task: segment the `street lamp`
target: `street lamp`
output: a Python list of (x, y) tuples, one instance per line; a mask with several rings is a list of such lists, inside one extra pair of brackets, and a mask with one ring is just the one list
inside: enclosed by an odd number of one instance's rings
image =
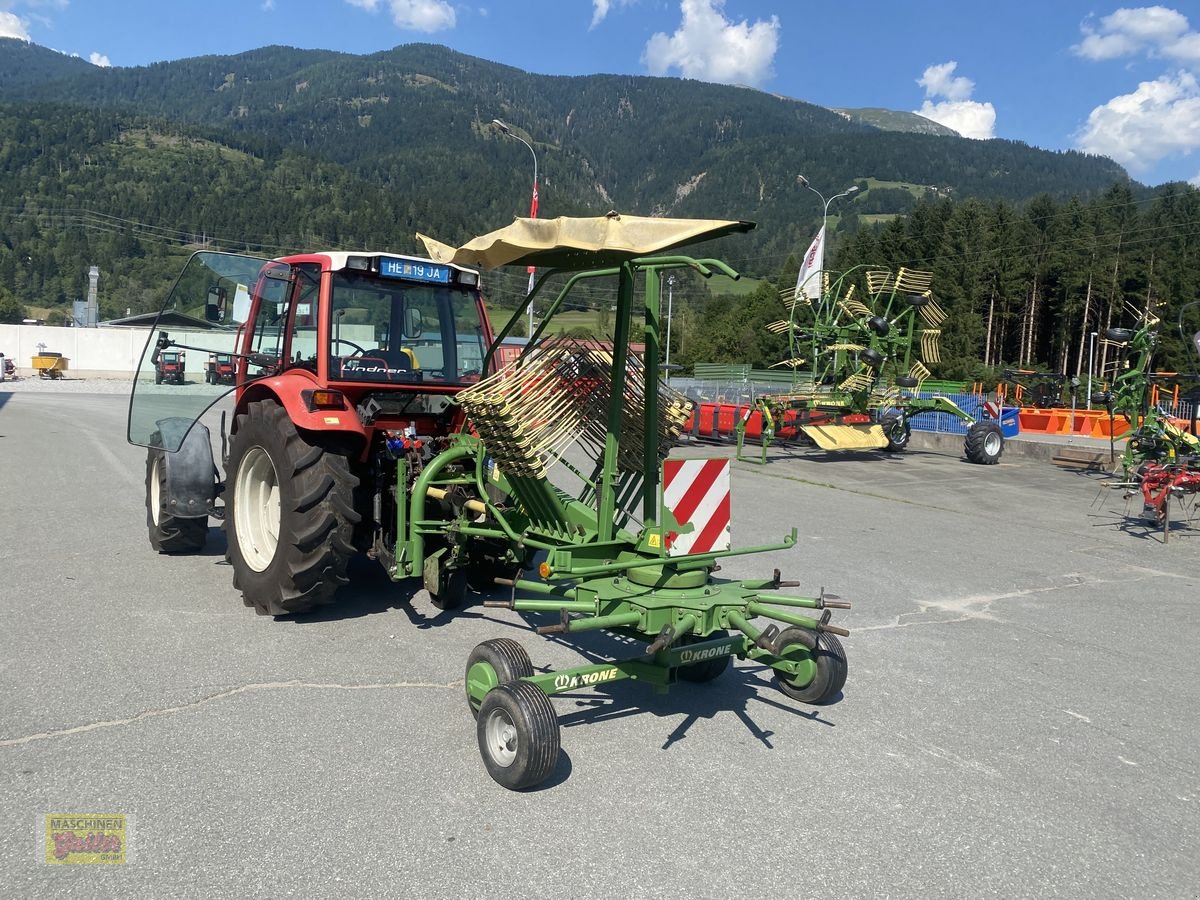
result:
[(666, 381), (669, 386), (670, 380), (671, 366), (670, 362), (671, 344), (671, 327), (673, 296), (673, 287), (676, 280), (673, 274), (667, 278), (668, 294), (668, 304), (665, 361)]
[(1094, 343), (1098, 333), (1092, 331), (1089, 335), (1089, 370), (1087, 387), (1088, 403), (1088, 409), (1091, 410), (1092, 402), (1092, 383), (1094, 367)]
[[(502, 133), (519, 141), (528, 148), (533, 158), (534, 170), (530, 214), (530, 218), (537, 218), (539, 197), (538, 192), (538, 163), (536, 153), (530, 143), (514, 133), (509, 128), (502, 120), (496, 118), (491, 121)], [(534, 287), (536, 267), (531, 265), (527, 269), (529, 276), (527, 291), (527, 295), (532, 293)], [(528, 311), (529, 318), (528, 331), (529, 340), (533, 335), (533, 308), (531, 302)]]
[[(816, 273), (809, 273), (809, 279), (815, 274), (818, 279), (818, 299), (820, 296), (820, 286), (823, 275), (824, 245), (826, 238), (826, 229), (829, 207), (834, 200), (854, 194), (859, 190), (857, 186), (851, 186), (845, 190), (827, 199), (820, 192), (815, 189), (803, 175), (797, 175), (797, 181), (802, 187), (816, 194), (821, 200), (823, 204), (823, 211), (822, 228), (818, 238), (820, 247), (821, 267)], [(818, 241), (814, 241), (814, 246), (818, 246)]]
[(836, 199), (854, 194), (860, 189), (856, 186), (851, 186), (842, 192), (835, 195), (826, 200), (824, 196), (818, 191), (812, 187), (808, 180), (802, 175), (797, 175), (797, 181), (802, 187), (811, 191), (817, 195), (823, 202), (823, 230), (827, 221), (829, 205)]

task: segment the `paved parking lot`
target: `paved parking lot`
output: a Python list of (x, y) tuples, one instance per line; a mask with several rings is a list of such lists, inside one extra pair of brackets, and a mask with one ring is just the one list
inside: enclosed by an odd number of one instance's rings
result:
[[(6, 897), (199, 896), (623, 897), (769, 895), (852, 897), (1193, 897), (1200, 870), (1198, 759), (1200, 524), (1162, 537), (1122, 518), (1124, 503), (1090, 476), (1015, 457), (996, 467), (971, 466), (948, 452), (792, 456), (734, 468), (734, 544), (765, 543), (799, 527), (798, 549), (726, 561), (723, 574), (750, 577), (778, 567), (813, 593), (823, 585), (855, 603), (834, 620), (846, 627), (850, 674), (842, 700), (820, 710), (795, 705), (775, 689), (761, 667), (744, 662), (712, 685), (680, 685), (664, 697), (629, 681), (556, 699), (565, 749), (557, 773), (543, 790), (513, 795), (484, 774), (460, 683), (467, 653), (481, 639), (515, 637), (539, 666), (573, 665), (584, 654), (623, 653), (615, 641), (595, 634), (570, 643), (537, 637), (520, 615), (478, 607), (445, 615), (365, 562), (337, 606), (319, 615), (273, 622), (244, 608), (231, 586), (219, 530), (199, 557), (156, 557), (145, 540), (142, 451), (125, 445), (123, 396), (45, 391), (6, 394), (0, 387), (0, 742), (0, 877)], [(127, 813), (135, 818), (134, 860), (127, 866), (49, 867), (37, 861), (43, 813)]]

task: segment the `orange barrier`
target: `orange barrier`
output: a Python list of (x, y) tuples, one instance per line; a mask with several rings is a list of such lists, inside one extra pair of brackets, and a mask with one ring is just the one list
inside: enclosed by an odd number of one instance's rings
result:
[(1019, 414), (1020, 429), (1022, 433), (1108, 438), (1111, 430), (1114, 437), (1120, 437), (1129, 431), (1129, 423), (1120, 417), (1111, 421), (1107, 410), (1076, 410), (1073, 415), (1070, 409), (1047, 409), (1022, 407)]
[[(1107, 439), (1111, 437), (1122, 438), (1131, 430), (1129, 422), (1122, 416), (1111, 418), (1106, 410), (1075, 410), (1073, 426), (1071, 409), (1020, 408), (1019, 419), (1021, 432), (1054, 435), (1069, 435)], [(1167, 419), (1170, 423), (1186, 431), (1190, 429), (1190, 422), (1179, 419)]]

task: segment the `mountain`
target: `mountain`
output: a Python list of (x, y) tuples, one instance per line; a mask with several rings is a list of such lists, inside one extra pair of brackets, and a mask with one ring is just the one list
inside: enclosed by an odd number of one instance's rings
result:
[(961, 136), (956, 131), (915, 113), (878, 108), (834, 108), (833, 111), (843, 115), (852, 121), (872, 126), (881, 130), (955, 137)]
[[(78, 295), (90, 260), (123, 285), (119, 311), (150, 302), (135, 295), (137, 280), (168, 271), (181, 244), (218, 238), (221, 246), (258, 246), (264, 252), (331, 246), (383, 245), (414, 252), (417, 229), (452, 243), (498, 227), (527, 211), (532, 161), (528, 149), (490, 124), (500, 117), (537, 151), (542, 216), (601, 214), (611, 209), (640, 214), (752, 219), (759, 230), (734, 240), (739, 264), (750, 274), (775, 274), (788, 256), (806, 244), (821, 218), (822, 204), (796, 182), (799, 173), (828, 197), (852, 183), (860, 189), (853, 202), (834, 207), (831, 228), (844, 230), (906, 212), (923, 196), (1022, 202), (1036, 196), (1095, 196), (1128, 175), (1111, 160), (1070, 152), (1049, 152), (1014, 142), (882, 130), (826, 108), (750, 89), (671, 78), (604, 75), (561, 77), (535, 75), (430, 44), (413, 44), (366, 56), (274, 46), (228, 56), (206, 56), (131, 68), (100, 68), (20, 41), (0, 39), (0, 287), (52, 306)], [(132, 240), (145, 255), (123, 255)]]
[(88, 62), (29, 42), (13, 38), (0, 38), (0, 90), (19, 94), (21, 89), (33, 85), (41, 85), (75, 75), (83, 75), (98, 68)]

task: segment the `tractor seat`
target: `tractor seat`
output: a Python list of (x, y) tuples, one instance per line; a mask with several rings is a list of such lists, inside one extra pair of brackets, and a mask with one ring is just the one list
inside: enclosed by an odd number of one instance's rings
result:
[(420, 366), (415, 353), (409, 348), (402, 347), (392, 350), (384, 350), (370, 351), (368, 355), (383, 359), (391, 370), (406, 371), (419, 370)]

